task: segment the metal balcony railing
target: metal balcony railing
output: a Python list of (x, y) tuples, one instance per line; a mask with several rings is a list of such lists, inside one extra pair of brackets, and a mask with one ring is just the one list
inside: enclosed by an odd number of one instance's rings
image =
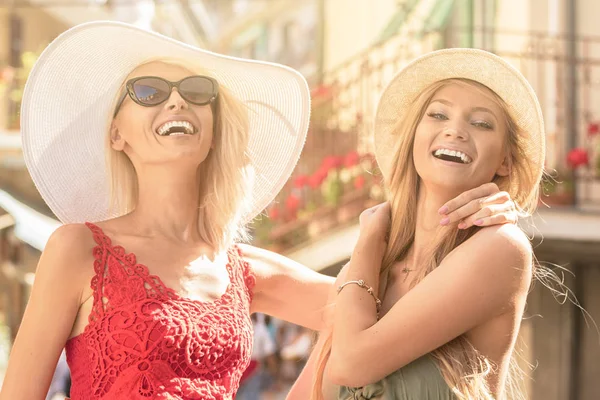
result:
[(470, 33), (460, 29), (438, 31), (399, 35), (375, 45), (323, 76), (322, 84), (313, 88), (313, 114), (307, 142), (294, 174), (277, 198), (255, 225), (255, 238), (260, 244), (280, 251), (301, 245), (326, 232), (357, 221), (358, 215), (364, 208), (383, 200), (383, 189), (372, 153), (372, 125), (378, 98), (385, 85), (403, 65), (425, 52), (444, 47), (458, 47), (466, 35), (472, 35), (470, 42), (502, 56), (523, 72), (538, 94), (544, 114), (547, 138), (547, 170), (553, 171), (558, 183), (545, 182), (543, 202), (548, 205), (600, 211), (600, 37), (577, 38), (575, 45), (575, 58), (567, 56), (568, 39), (564, 36), (537, 33), (479, 30)]

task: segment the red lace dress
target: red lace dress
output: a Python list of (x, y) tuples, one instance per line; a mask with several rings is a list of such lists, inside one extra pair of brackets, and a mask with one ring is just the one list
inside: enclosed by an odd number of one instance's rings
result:
[(228, 400), (233, 399), (243, 372), (249, 363), (252, 347), (252, 326), (249, 310), (255, 280), (248, 263), (244, 261), (238, 248), (234, 246), (228, 253), (229, 261), (227, 266), (230, 283), (222, 297), (212, 302), (193, 301), (182, 297), (164, 285), (160, 278), (149, 274), (147, 267), (137, 263), (135, 255), (126, 253), (123, 247), (112, 245), (110, 240), (99, 227), (88, 223), (97, 244), (93, 251), (95, 275), (91, 282), (94, 298), (88, 325), (83, 333), (69, 340), (66, 345), (67, 360), (71, 370), (72, 379), (71, 400), (118, 399)]

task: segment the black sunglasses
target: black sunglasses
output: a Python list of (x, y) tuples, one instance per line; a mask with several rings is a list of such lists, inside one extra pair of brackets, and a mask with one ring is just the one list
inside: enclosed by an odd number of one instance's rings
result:
[(216, 80), (210, 77), (197, 75), (199, 76), (189, 76), (177, 82), (172, 82), (160, 77), (148, 76), (136, 77), (126, 82), (126, 89), (119, 101), (114, 113), (115, 117), (128, 94), (134, 102), (142, 106), (151, 107), (161, 104), (168, 100), (172, 92), (172, 88), (177, 88), (180, 95), (186, 102), (196, 105), (204, 105), (209, 104), (215, 101), (218, 95), (218, 84)]

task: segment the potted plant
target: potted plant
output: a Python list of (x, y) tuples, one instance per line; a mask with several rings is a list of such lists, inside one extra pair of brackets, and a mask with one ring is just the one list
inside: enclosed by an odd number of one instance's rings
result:
[(540, 201), (542, 203), (549, 206), (568, 206), (573, 204), (574, 200), (574, 185), (573, 174), (571, 171), (567, 171), (561, 169), (545, 176), (542, 182), (542, 191)]
[(593, 122), (588, 124), (587, 133), (587, 146), (589, 162), (591, 167), (593, 176), (600, 179), (600, 122)]

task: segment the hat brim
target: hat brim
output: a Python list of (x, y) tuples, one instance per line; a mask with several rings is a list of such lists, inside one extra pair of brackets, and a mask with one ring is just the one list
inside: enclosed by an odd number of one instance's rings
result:
[(282, 65), (230, 57), (203, 50), (155, 33), (122, 23), (109, 21), (97, 21), (76, 26), (59, 36), (44, 50), (31, 72), (24, 91), (21, 112), (21, 126), (24, 158), (35, 185), (54, 214), (64, 223), (79, 223), (87, 221), (99, 221), (118, 216), (109, 212), (109, 179), (105, 164), (105, 143), (108, 127), (113, 111), (112, 106), (120, 86), (131, 71), (144, 62), (159, 58), (171, 58), (189, 61), (191, 65), (202, 67), (248, 107), (250, 128), (248, 152), (255, 174), (249, 210), (244, 217), (245, 222), (251, 220), (271, 202), (289, 178), (298, 160), (304, 144), (310, 117), (310, 93), (305, 79), (300, 73)]
[(528, 137), (524, 151), (536, 167), (536, 180), (541, 179), (545, 157), (545, 142), (544, 123), (541, 108), (535, 92), (524, 76), (504, 59), (486, 51), (475, 49), (462, 48), (440, 50), (429, 53), (414, 60), (405, 67), (395, 76), (384, 90), (378, 105), (375, 120), (374, 133), (375, 155), (383, 176), (388, 177), (393, 166), (393, 154), (397, 140), (394, 134), (394, 127), (399, 120), (405, 116), (408, 108), (418, 97), (422, 91), (434, 83), (445, 79), (460, 78), (472, 80), (484, 85), (496, 93), (509, 106), (509, 111), (522, 131)]

